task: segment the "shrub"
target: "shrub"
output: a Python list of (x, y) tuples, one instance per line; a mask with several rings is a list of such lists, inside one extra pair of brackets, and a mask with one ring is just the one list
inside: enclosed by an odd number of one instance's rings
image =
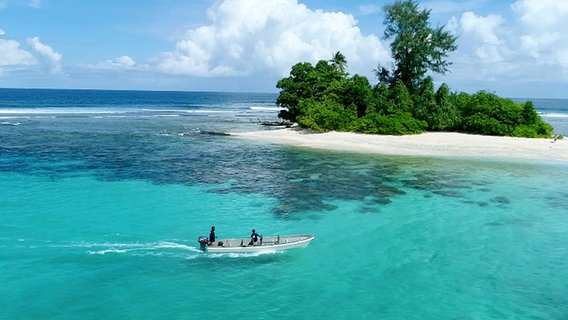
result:
[(356, 117), (356, 110), (354, 113), (352, 109), (344, 110), (343, 105), (331, 100), (327, 100), (322, 102), (318, 102), (312, 99), (307, 99), (301, 101), (298, 107), (300, 115), (298, 117), (298, 124), (302, 127), (310, 128), (321, 132), (331, 130), (345, 130)]
[(404, 112), (406, 113), (397, 113), (384, 116), (376, 113), (370, 114), (356, 120), (351, 126), (351, 130), (363, 133), (372, 133), (394, 135), (416, 134), (424, 132), (427, 128), (427, 123), (424, 121), (418, 120), (412, 117), (410, 113)]

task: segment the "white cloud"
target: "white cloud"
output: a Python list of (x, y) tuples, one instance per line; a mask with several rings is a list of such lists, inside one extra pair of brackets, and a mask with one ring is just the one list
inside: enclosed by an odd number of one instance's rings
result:
[[(452, 72), (448, 77), (450, 82), (460, 83), (476, 90), (491, 88), (499, 88), (514, 96), (530, 95), (529, 90), (539, 85), (543, 90), (568, 84), (568, 33), (563, 31), (568, 29), (568, 0), (517, 0), (509, 6), (510, 11), (497, 14), (479, 15), (471, 11), (463, 13), (459, 18), (453, 17), (448, 21), (448, 29), (458, 35), (458, 50), (450, 56), (453, 63)], [(555, 95), (558, 93), (544, 91), (538, 95), (547, 96)], [(523, 91), (517, 88), (528, 88), (527, 92)]]
[(514, 11), (519, 14), (521, 21), (526, 25), (537, 30), (549, 30), (554, 27), (566, 25), (566, 21), (562, 21), (568, 14), (568, 2), (564, 0), (518, 0), (511, 6)]
[[(28, 65), (32, 65), (37, 63), (33, 56), (30, 53), (19, 48), (20, 44), (14, 40), (0, 39), (0, 74), (3, 70), (3, 67), (9, 66)], [(2, 31), (0, 35), (4, 35), (3, 29)]]
[(452, 17), (445, 26), (445, 29), (449, 32), (455, 35), (459, 35), (460, 22), (459, 21), (456, 17)]
[(293, 64), (302, 61), (316, 62), (321, 59), (329, 59), (336, 51), (340, 51), (346, 56), (348, 63), (348, 71), (352, 73), (369, 74), (379, 62), (384, 63), (390, 60), (390, 55), (383, 47), (375, 35), (363, 36), (353, 16), (339, 12), (326, 12), (319, 10), (311, 10), (294, 0), (225, 0), (208, 9), (210, 24), (188, 30), (184, 37), (178, 41), (174, 51), (162, 53), (158, 65), (159, 69), (168, 73), (201, 76), (244, 76), (260, 73), (278, 76), (286, 75)]
[(41, 55), (44, 59), (51, 67), (51, 73), (61, 73), (61, 63), (62, 55), (54, 51), (51, 46), (42, 43), (38, 37), (34, 37), (26, 39), (28, 43), (32, 48), (32, 49)]
[(504, 21), (502, 17), (498, 15), (491, 15), (484, 17), (478, 16), (471, 12), (467, 12), (462, 15), (460, 23), (462, 32), (467, 36), (472, 38), (476, 41), (478, 46), (474, 53), (478, 59), (488, 62), (498, 62), (503, 60), (503, 47), (504, 42), (500, 40), (496, 29), (499, 28)]
[(0, 36), (1, 36), (5, 35), (5, 31), (1, 29), (0, 30)]
[(91, 68), (100, 69), (130, 69), (135, 67), (136, 63), (133, 59), (126, 55), (110, 60), (106, 60), (95, 65), (88, 66)]
[(462, 14), (459, 19), (455, 18), (450, 19), (448, 26), (448, 30), (458, 35), (458, 49), (456, 53), (452, 54), (451, 60), (455, 63), (451, 70), (457, 72), (451, 77), (465, 77), (468, 81), (474, 79), (483, 81), (496, 79), (501, 76), (509, 77), (518, 72), (518, 67), (513, 60), (516, 55), (515, 51), (511, 50), (510, 37), (507, 31), (504, 18), (499, 15), (492, 14), (485, 16), (476, 15), (474, 12), (469, 11)]
[(513, 11), (517, 14), (522, 27), (523, 33), (520, 37), (520, 49), (526, 54), (535, 59), (536, 64), (545, 65), (560, 66), (564, 71), (568, 72), (568, 38), (568, 34), (564, 31), (568, 29), (568, 1), (562, 0), (521, 0), (514, 3), (512, 6)]

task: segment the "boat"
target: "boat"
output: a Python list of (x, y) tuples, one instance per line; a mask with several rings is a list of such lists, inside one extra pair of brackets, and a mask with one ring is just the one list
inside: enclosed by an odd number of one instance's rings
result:
[(299, 234), (297, 235), (282, 235), (265, 237), (261, 236), (255, 244), (252, 244), (250, 238), (243, 238), (223, 239), (209, 244), (207, 237), (203, 236), (199, 237), (200, 249), (205, 252), (214, 253), (249, 253), (260, 252), (281, 251), (296, 248), (305, 248), (316, 237), (311, 234)]

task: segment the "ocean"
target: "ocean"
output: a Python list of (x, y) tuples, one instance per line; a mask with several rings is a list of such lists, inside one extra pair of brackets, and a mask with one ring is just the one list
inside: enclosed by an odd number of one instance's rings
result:
[[(568, 319), (568, 164), (555, 162), (507, 161), (390, 156), (321, 151), (238, 139), (227, 132), (273, 129), (259, 125), (258, 121), (277, 121), (276, 94), (229, 93), (0, 89), (0, 319), (529, 319)], [(262, 235), (313, 233), (317, 238), (305, 249), (258, 254), (208, 254), (198, 251), (197, 237), (207, 234), (214, 224), (219, 238), (248, 237), (253, 227)], [(568, 100), (532, 99), (539, 113), (560, 134), (568, 136)]]

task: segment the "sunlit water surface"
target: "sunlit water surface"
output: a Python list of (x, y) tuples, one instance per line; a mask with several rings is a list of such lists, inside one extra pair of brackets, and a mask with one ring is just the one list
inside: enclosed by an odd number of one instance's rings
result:
[[(33, 90), (2, 90), (0, 96), (0, 303), (2, 319), (328, 319), (568, 319), (568, 165), (560, 163), (496, 162), (479, 160), (394, 157), (317, 151), (240, 140), (222, 133), (264, 129), (253, 122), (276, 120), (275, 94), (243, 94)], [(218, 237), (247, 237), (253, 227), (264, 235), (314, 233), (317, 238), (305, 249), (259, 254), (212, 255), (197, 251), (197, 237), (206, 233), (215, 224)], [(559, 124), (567, 110), (555, 107)]]

